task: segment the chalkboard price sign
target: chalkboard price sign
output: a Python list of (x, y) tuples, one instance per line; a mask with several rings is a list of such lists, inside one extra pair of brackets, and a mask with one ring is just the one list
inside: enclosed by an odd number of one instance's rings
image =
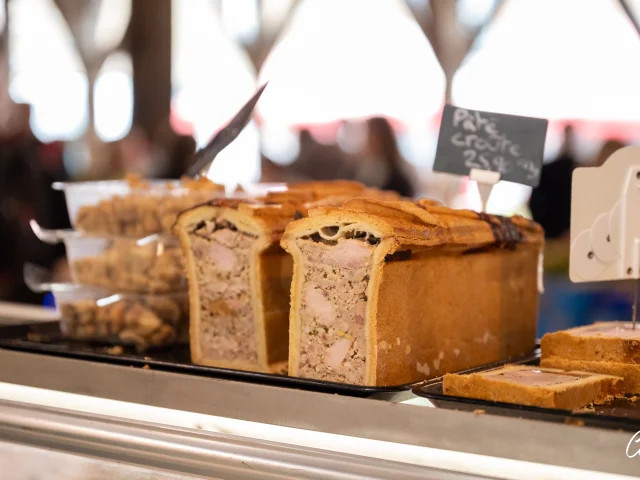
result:
[(470, 110), (446, 105), (443, 112), (434, 167), (436, 171), (468, 176), (473, 169), (499, 172), (501, 180), (515, 182), (535, 187), (539, 185), (548, 120), (542, 119)]

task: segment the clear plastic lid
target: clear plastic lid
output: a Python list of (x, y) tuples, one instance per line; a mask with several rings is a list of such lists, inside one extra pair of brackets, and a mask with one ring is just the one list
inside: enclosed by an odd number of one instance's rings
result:
[(131, 344), (142, 350), (188, 341), (189, 302), (187, 293), (161, 294), (163, 295), (119, 293), (104, 288), (65, 283), (54, 283), (50, 281), (50, 273), (44, 269), (27, 263), (24, 270), (25, 283), (36, 292), (51, 291), (61, 318), (60, 323), (63, 334), (69, 339), (98, 341), (110, 344)]
[[(213, 184), (211, 188), (202, 187), (194, 188), (194, 180), (186, 184), (182, 181), (174, 180), (155, 180), (136, 183), (129, 180), (110, 180), (106, 181), (72, 182), (57, 182), (52, 184), (52, 189), (64, 191), (69, 217), (74, 228), (100, 233), (135, 235), (139, 236), (166, 231), (171, 222), (161, 220), (168, 214), (176, 214), (183, 209), (214, 198), (226, 197), (241, 198), (253, 198), (264, 195), (268, 192), (287, 190), (285, 183), (252, 183), (236, 185), (229, 188)], [(126, 223), (133, 221), (143, 224), (145, 228), (135, 229), (126, 228)], [(117, 227), (125, 224), (123, 229)], [(137, 214), (139, 218), (131, 218)]]
[(167, 293), (186, 290), (188, 287), (182, 250), (177, 239), (170, 235), (154, 234), (140, 239), (115, 236), (102, 236), (70, 230), (50, 230), (42, 228), (32, 219), (31, 226), (37, 237), (48, 244), (64, 243), (73, 283), (108, 288), (114, 290), (133, 293)]

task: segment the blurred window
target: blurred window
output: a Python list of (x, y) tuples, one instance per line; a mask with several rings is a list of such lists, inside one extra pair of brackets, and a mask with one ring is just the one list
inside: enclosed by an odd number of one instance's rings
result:
[(459, 0), (458, 5), (458, 17), (460, 22), (468, 28), (474, 29), (479, 27), (485, 23), (494, 10), (497, 0)]
[[(379, 115), (399, 120), (412, 127), (405, 139), (401, 138), (400, 146), (405, 157), (414, 164), (423, 165), (432, 161), (425, 153), (432, 150), (432, 139), (423, 142), (412, 133), (429, 128), (430, 122), (439, 112), (443, 102), (445, 82), (443, 73), (428, 41), (412, 16), (403, 0), (351, 0), (347, 2), (338, 0), (303, 0), (294, 15), (290, 25), (282, 39), (271, 52), (260, 73), (260, 79), (272, 81), (258, 106), (259, 114), (268, 128), (263, 134), (283, 139), (288, 137), (282, 132), (303, 126), (333, 123), (345, 119), (356, 119)], [(282, 153), (296, 151), (292, 139), (282, 147)], [(275, 145), (276, 141), (265, 137), (264, 144)], [(272, 148), (272, 157), (280, 157), (279, 152)]]
[[(257, 13), (252, 7), (245, 11), (230, 4), (236, 2), (223, 2), (223, 17), (226, 21), (224, 26), (212, 0), (173, 0), (173, 54), (172, 80), (174, 93), (173, 101), (174, 111), (173, 125), (184, 132), (189, 125), (199, 147), (204, 146), (219, 129), (224, 126), (252, 95), (256, 89), (255, 74), (251, 63), (245, 52), (229, 38), (229, 34), (238, 37), (252, 22)], [(216, 181), (227, 184), (258, 180), (260, 175), (259, 134), (256, 126), (252, 121), (238, 138), (217, 157), (209, 174)], [(241, 0), (239, 4), (250, 4), (249, 0)]]
[(221, 0), (221, 22), (225, 31), (233, 40), (241, 42), (252, 41), (258, 36), (260, 25), (258, 6), (258, 0)]
[(585, 119), (601, 121), (640, 121), (640, 64), (636, 60), (640, 55), (640, 38), (616, 0), (585, 1), (581, 0), (554, 0), (553, 5), (540, 0), (516, 0), (506, 2), (500, 14), (482, 37), (454, 78), (452, 91), (455, 103), (469, 108), (558, 119)]
[[(88, 124), (88, 87), (86, 73), (71, 34), (64, 19), (52, 0), (11, 0), (9, 4), (11, 21), (10, 30), (10, 93), (14, 101), (32, 104), (31, 129), (41, 141), (72, 140), (80, 138), (86, 131)], [(130, 62), (120, 54), (116, 54), (105, 62), (95, 85), (96, 131), (103, 140), (114, 140), (123, 136), (130, 129), (132, 110), (132, 86)], [(94, 42), (97, 46), (112, 45), (114, 35), (121, 35), (122, 23), (130, 15), (130, 0), (104, 0), (99, 10)]]
[(75, 48), (73, 39), (61, 14), (51, 0), (13, 0), (9, 2), (10, 30), (10, 93), (15, 101), (32, 104), (31, 127), (35, 135), (41, 140), (45, 141), (78, 139), (87, 128), (88, 115), (86, 98), (88, 93), (86, 75), (81, 60)]
[[(467, 108), (548, 118), (552, 121), (547, 138), (546, 155), (550, 159), (557, 154), (561, 138), (559, 134), (564, 123), (580, 121), (603, 122), (615, 121), (640, 122), (640, 62), (640, 39), (617, 0), (555, 0), (551, 2), (536, 0), (511, 0), (506, 2), (495, 20), (484, 32), (454, 78), (452, 87), (453, 103)], [(530, 191), (529, 187), (501, 182), (494, 190), (487, 210), (501, 213), (511, 213), (527, 200)], [(478, 208), (481, 201), (472, 185), (458, 206)], [(579, 157), (582, 151), (593, 146), (581, 141), (575, 152)], [(462, 3), (475, 4), (475, 0), (469, 0)]]
[(96, 117), (95, 126), (98, 136), (105, 141), (113, 141), (123, 138), (129, 132), (132, 123), (133, 103), (133, 87), (131, 58), (127, 53), (119, 51), (112, 54), (107, 58), (99, 74), (94, 88)]
[(336, 0), (303, 0), (293, 18), (290, 28), (268, 57), (259, 78), (272, 81), (257, 109), (265, 122), (280, 125), (294, 125), (332, 122), (336, 120), (384, 115), (405, 121), (430, 119), (441, 108), (444, 91), (444, 75), (428, 41), (408, 10), (403, 0), (351, 0), (347, 2)]

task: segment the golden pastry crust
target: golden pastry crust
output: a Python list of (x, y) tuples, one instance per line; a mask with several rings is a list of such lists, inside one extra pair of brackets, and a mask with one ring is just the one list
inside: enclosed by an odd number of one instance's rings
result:
[(250, 200), (227, 198), (213, 200), (186, 210), (180, 213), (173, 230), (178, 233), (186, 225), (214, 218), (221, 212), (226, 212), (233, 217), (237, 217), (238, 226), (248, 233), (265, 236), (272, 243), (277, 243), (281, 236), (287, 224), (295, 218), (297, 210), (295, 204), (290, 202), (274, 203), (264, 203), (257, 200)]
[(320, 181), (305, 182), (288, 185), (285, 190), (280, 190), (270, 191), (260, 199), (266, 203), (282, 203), (289, 202), (301, 204), (308, 202), (313, 202), (323, 198), (334, 197), (341, 197), (352, 198), (359, 195), (368, 190), (366, 186), (358, 182), (342, 180), (324, 182)]
[(394, 192), (381, 190), (374, 188), (369, 188), (359, 182), (342, 180), (336, 181), (328, 181), (306, 182), (289, 185), (286, 190), (269, 192), (258, 200), (263, 203), (294, 203), (301, 216), (307, 216), (310, 209), (322, 206), (340, 206), (346, 201), (355, 197), (385, 200), (397, 200), (401, 198)]
[(366, 293), (366, 366), (364, 385), (396, 385), (416, 381), (526, 353), (534, 348), (537, 313), (537, 274), (538, 258), (544, 239), (542, 227), (518, 216), (511, 219), (445, 208), (430, 200), (415, 202), (356, 198), (344, 202), (342, 207), (321, 207), (309, 210), (309, 216), (287, 225), (281, 244), (294, 258), (294, 270), (291, 298), (289, 375), (299, 375), (301, 330), (300, 312), (305, 279), (305, 263), (299, 242), (319, 233), (324, 240), (336, 239), (345, 231), (367, 232), (377, 238)]
[(225, 192), (225, 186), (221, 184), (217, 184), (204, 176), (199, 177), (196, 179), (186, 176), (182, 176), (180, 180), (183, 187), (192, 190), (200, 190), (217, 191), (223, 193)]
[(415, 202), (405, 201), (389, 201), (372, 198), (353, 198), (343, 202), (340, 207), (332, 206), (309, 209), (309, 218), (291, 225), (287, 231), (287, 236), (304, 235), (306, 231), (312, 231), (326, 225), (328, 216), (332, 218), (333, 223), (356, 222), (372, 228), (372, 232), (381, 238), (394, 237), (396, 249), (407, 246), (419, 248), (437, 246), (475, 248), (502, 243), (506, 246), (524, 243), (543, 244), (545, 234), (539, 225), (520, 216), (504, 217), (479, 213), (468, 210), (456, 210), (438, 205), (432, 200), (426, 199)]
[[(471, 374), (446, 374), (443, 380), (443, 393), (454, 396), (540, 407), (573, 410), (591, 404), (601, 404), (623, 395), (621, 390), (623, 379), (619, 377), (576, 371), (569, 372), (557, 369), (527, 366), (508, 365), (499, 369)], [(544, 380), (538, 380), (534, 377), (544, 377)]]
[(599, 361), (640, 364), (640, 329), (634, 331), (630, 322), (599, 322), (594, 324), (546, 334), (543, 337), (541, 342), (542, 358), (553, 357), (560, 357), (570, 360)]

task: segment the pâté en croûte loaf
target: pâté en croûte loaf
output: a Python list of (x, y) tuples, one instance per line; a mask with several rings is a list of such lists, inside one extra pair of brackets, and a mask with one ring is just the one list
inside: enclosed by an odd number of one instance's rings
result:
[(291, 257), (281, 248), (279, 242), (286, 226), (290, 221), (305, 215), (309, 206), (319, 202), (337, 204), (356, 195), (367, 195), (387, 197), (396, 195), (365, 188), (362, 184), (355, 182), (338, 181), (334, 182), (311, 182), (292, 186), (285, 191), (268, 193), (265, 197), (251, 200), (218, 199), (180, 213), (174, 229), (179, 236), (184, 253), (189, 286), (190, 308), (190, 339), (192, 362), (200, 364), (237, 369), (270, 372), (286, 371), (288, 355), (290, 283), (293, 269)]
[(540, 226), (521, 217), (506, 218), (443, 207), (429, 200), (415, 202), (351, 199), (338, 208), (324, 207), (309, 210), (309, 217), (288, 224), (281, 243), (294, 259), (294, 273), (291, 293), (289, 375), (362, 385), (398, 385), (425, 379), (529, 352), (534, 348), (537, 316), (539, 260), (544, 236)]
[(613, 376), (576, 371), (571, 371), (523, 365), (507, 365), (498, 369), (468, 374), (446, 374), (443, 380), (443, 393), (447, 395), (546, 408), (573, 410), (592, 404), (602, 404), (621, 396), (622, 378)]

